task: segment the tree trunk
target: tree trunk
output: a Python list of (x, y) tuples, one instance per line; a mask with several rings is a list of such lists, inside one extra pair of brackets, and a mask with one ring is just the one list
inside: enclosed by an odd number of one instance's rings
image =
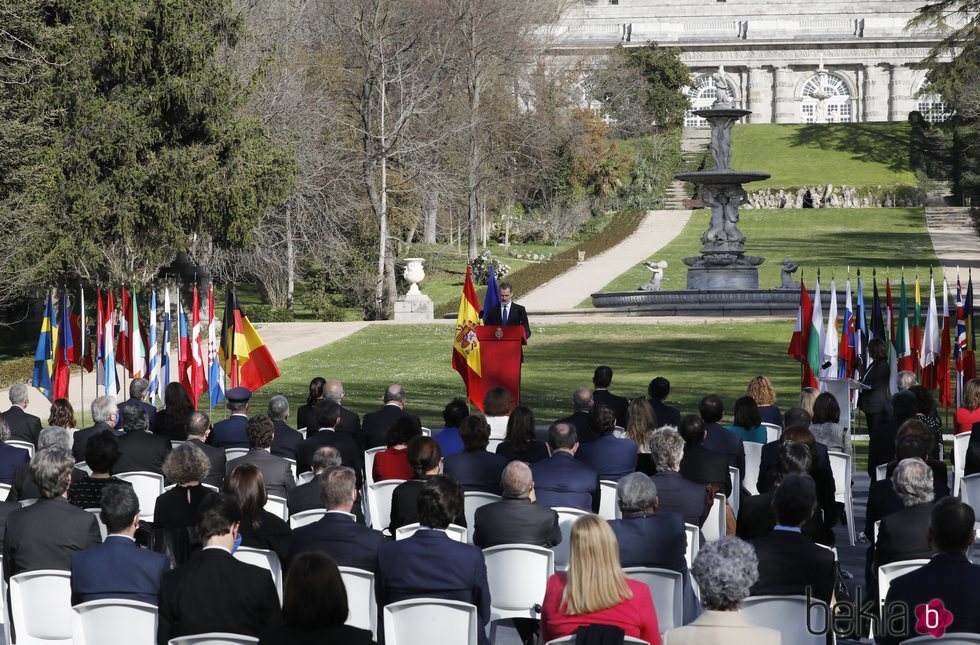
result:
[(293, 310), (294, 300), (295, 278), (295, 252), (292, 225), (291, 207), (286, 206), (286, 232), (287, 276), (286, 308)]
[(438, 192), (433, 187), (425, 191), (423, 206), (423, 219), (424, 223), (423, 230), (423, 242), (427, 244), (435, 244), (437, 240)]
[(479, 113), (481, 105), (482, 78), (480, 72), (476, 49), (476, 25), (471, 23), (469, 36), (470, 40), (470, 60), (468, 89), (469, 109), (469, 156), (467, 184), (468, 192), (468, 256), (471, 261), (477, 257), (479, 204), (477, 193), (479, 182), (479, 169), (482, 153), (479, 128)]

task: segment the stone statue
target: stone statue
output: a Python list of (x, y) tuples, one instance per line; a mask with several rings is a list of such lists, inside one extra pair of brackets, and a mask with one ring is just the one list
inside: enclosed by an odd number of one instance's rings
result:
[(651, 271), (652, 275), (649, 281), (640, 287), (640, 290), (647, 291), (662, 291), (661, 283), (663, 276), (663, 270), (668, 267), (668, 263), (666, 261), (650, 262), (646, 261), (642, 264)]
[(745, 238), (736, 225), (739, 220), (738, 207), (747, 200), (747, 195), (741, 186), (733, 184), (726, 185), (703, 185), (702, 190), (702, 199), (704, 203), (711, 207), (712, 214), (707, 231), (703, 234), (701, 240), (703, 244), (743, 243)]
[(724, 66), (719, 66), (718, 71), (712, 74), (712, 78), (717, 97), (711, 107), (730, 106), (734, 105), (734, 95), (730, 81), (724, 71)]
[(784, 289), (796, 289), (800, 288), (800, 283), (793, 280), (791, 275), (796, 272), (799, 267), (799, 264), (794, 262), (789, 258), (784, 258), (782, 262), (781, 277), (781, 284), (779, 288)]
[(731, 148), (731, 119), (728, 124), (718, 127), (713, 127), (712, 130), (709, 146), (715, 170), (730, 170)]

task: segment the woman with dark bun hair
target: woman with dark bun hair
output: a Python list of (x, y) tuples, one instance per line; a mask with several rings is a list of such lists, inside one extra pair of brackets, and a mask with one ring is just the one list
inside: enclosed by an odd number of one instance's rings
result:
[(323, 397), (326, 380), (322, 377), (317, 376), (310, 381), (307, 400), (305, 405), (299, 407), (297, 411), (297, 429), (306, 429), (309, 437), (319, 428), (310, 428), (310, 426), (315, 426), (315, 406)]
[(518, 460), (531, 463), (548, 458), (550, 454), (546, 444), (536, 439), (534, 415), (530, 408), (522, 405), (513, 409), (508, 417), (506, 439), (496, 446), (496, 454), (505, 456), (509, 461)]

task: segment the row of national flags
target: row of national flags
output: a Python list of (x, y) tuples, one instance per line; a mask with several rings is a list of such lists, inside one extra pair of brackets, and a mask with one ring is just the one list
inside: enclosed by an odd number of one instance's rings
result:
[(172, 378), (172, 345), (176, 341), (176, 381), (185, 389), (196, 407), (200, 395), (206, 392), (212, 409), (224, 398), (226, 375), (232, 387), (242, 386), (254, 391), (281, 375), (271, 354), (238, 303), (235, 288), (227, 289), (224, 321), (219, 321), (215, 314), (213, 286), (209, 285), (207, 292), (207, 319), (202, 323), (198, 288), (195, 284), (192, 294), (190, 327), (180, 297), (180, 288), (174, 289), (175, 317), (171, 305), (171, 288), (164, 289), (162, 310), (158, 306), (158, 292), (151, 289), (146, 316), (140, 317), (138, 291), (122, 287), (117, 310), (114, 291), (97, 289), (93, 333), (87, 335), (85, 293), (81, 288), (76, 299), (65, 289), (48, 293), (34, 360), (32, 384), (49, 400), (68, 397), (71, 364), (82, 366), (88, 373), (96, 369), (97, 393), (119, 397), (121, 393), (118, 367), (122, 367), (132, 378), (145, 378), (150, 382), (148, 401), (154, 405), (164, 398), (164, 391)]
[(879, 338), (884, 340), (889, 351), (890, 387), (892, 393), (897, 392), (897, 374), (901, 371), (915, 372), (923, 386), (931, 390), (939, 390), (939, 404), (949, 407), (953, 402), (951, 385), (956, 382), (956, 406), (961, 404), (963, 384), (976, 376), (976, 371), (972, 273), (968, 278), (965, 293), (957, 275), (953, 315), (949, 305), (950, 289), (944, 277), (941, 286), (942, 310), (938, 304), (935, 279), (930, 276), (927, 308), (924, 313), (922, 290), (918, 276), (914, 283), (914, 304), (909, 302), (904, 274), (898, 286), (899, 295), (897, 307), (894, 303), (890, 278), (885, 280), (885, 301), (881, 300), (876, 276), (873, 276), (870, 320), (866, 314), (862, 280), (858, 270), (856, 289), (856, 310), (852, 304), (850, 276), (846, 279), (843, 315), (838, 312), (837, 282), (832, 278), (830, 286), (829, 311), (824, 320), (819, 275), (811, 298), (802, 280), (799, 306), (795, 326), (787, 353), (802, 364), (802, 387), (820, 387), (819, 378), (846, 378), (859, 380), (871, 362), (867, 349), (870, 341)]

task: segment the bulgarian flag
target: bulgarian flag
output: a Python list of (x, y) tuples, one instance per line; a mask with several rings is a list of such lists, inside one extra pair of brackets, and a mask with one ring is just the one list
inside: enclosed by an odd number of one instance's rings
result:
[(899, 308), (899, 314), (900, 318), (897, 322), (895, 345), (898, 361), (898, 371), (915, 371), (915, 364), (911, 345), (907, 314), (907, 307), (906, 288), (903, 276), (901, 283), (901, 288)]
[(452, 368), (459, 373), (466, 388), (468, 397), (482, 412), (482, 372), (479, 341), (477, 337), (476, 328), (481, 325), (479, 303), (471, 278), (471, 268), (467, 266), (462, 296), (461, 297), (453, 343)]
[(930, 279), (930, 293), (929, 306), (921, 339), (920, 365), (922, 372), (922, 385), (931, 390), (936, 388), (938, 384), (936, 370), (936, 364), (941, 351), (940, 344), (940, 334), (937, 305), (934, 289), (934, 279)]
[(815, 287), (815, 291), (813, 299), (813, 311), (809, 322), (808, 339), (807, 363), (810, 371), (815, 375), (820, 373), (821, 359), (823, 347), (823, 323), (822, 308), (819, 279), (818, 277)]
[(810, 323), (813, 313), (813, 304), (807, 291), (803, 280), (801, 278), (800, 304), (793, 333), (787, 354), (802, 364), (803, 372), (801, 388), (815, 387), (819, 384), (807, 360), (810, 328)]

